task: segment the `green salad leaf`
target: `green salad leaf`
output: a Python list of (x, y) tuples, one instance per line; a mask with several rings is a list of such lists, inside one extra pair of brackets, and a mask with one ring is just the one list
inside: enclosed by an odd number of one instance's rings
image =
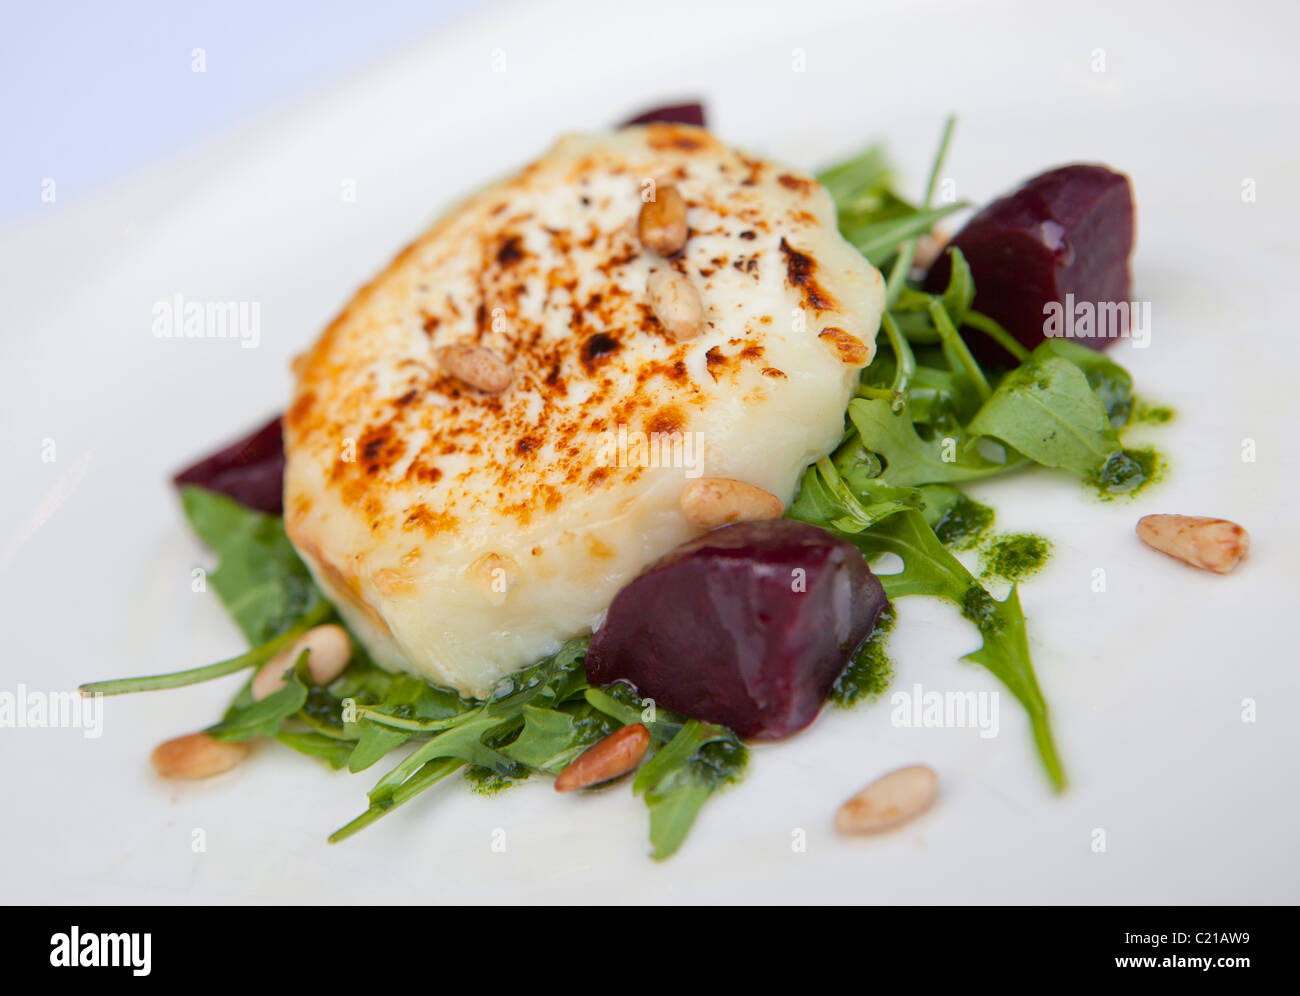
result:
[[(1065, 339), (1056, 338), (1047, 340), (1036, 349), (1034, 355), (1055, 355), (1072, 363), (1084, 373), (1090, 387), (1104, 408), (1113, 428), (1120, 430), (1128, 424), (1134, 405), (1132, 377), (1122, 367), (1101, 353)], [(1028, 353), (1023, 359), (1029, 360)]]
[(206, 731), (218, 739), (243, 740), (258, 736), (276, 736), (285, 720), (299, 713), (306, 704), (312, 681), (307, 665), (308, 652), (304, 651), (295, 662), (292, 672), (286, 675), (286, 685), (279, 690), (258, 701), (253, 700), (250, 687), (245, 687), (219, 723)]
[(1059, 467), (1086, 478), (1096, 475), (1112, 454), (1122, 448), (1104, 405), (1079, 367), (1055, 354), (1036, 350), (1029, 361), (1008, 374), (966, 427), (969, 433), (997, 438), (1032, 461), (1046, 467)]
[[(938, 167), (932, 173), (926, 197), (921, 205), (914, 205), (899, 196), (893, 188), (893, 174), (882, 146), (876, 143), (855, 157), (821, 172), (817, 178), (828, 190), (837, 206), (840, 233), (878, 268), (884, 270), (904, 252), (909, 265), (916, 238), (930, 232), (937, 222), (967, 206), (965, 202), (955, 202), (931, 208)], [(943, 143), (945, 148), (952, 129), (951, 118), (946, 127)]]
[[(735, 735), (721, 727), (691, 721), (686, 724), (674, 739), (649, 765), (654, 765), (655, 777), (645, 780), (645, 799), (650, 811), (650, 833), (653, 857), (660, 861), (675, 853), (691, 829), (701, 807), (714, 792), (739, 778), (747, 762), (747, 751)], [(658, 760), (671, 754), (674, 762), (671, 766), (655, 765)]]
[(724, 727), (683, 718), (663, 709), (654, 709), (654, 718), (638, 711), (633, 688), (619, 683), (600, 689), (587, 689), (585, 698), (595, 707), (625, 724), (639, 721), (649, 729), (655, 753), (637, 769), (632, 791), (643, 794), (650, 812), (650, 834), (653, 859), (663, 860), (677, 851), (692, 826), (702, 805), (716, 792), (742, 777), (749, 753), (736, 735)]
[(862, 443), (880, 455), (886, 465), (882, 476), (894, 485), (917, 485), (955, 482), (981, 478), (1005, 472), (1011, 464), (988, 460), (972, 447), (973, 437), (966, 434), (923, 439), (906, 413), (897, 413), (884, 401), (858, 398), (850, 403), (848, 415)]
[(246, 509), (225, 495), (190, 485), (180, 490), (184, 510), (197, 536), (219, 556), (219, 566), (208, 579), (230, 614), (251, 645), (258, 646), (287, 631), (324, 600), (286, 535), (282, 518)]
[(977, 629), (983, 641), (981, 647), (962, 658), (987, 668), (1019, 700), (1029, 716), (1033, 736), (1050, 779), (1058, 790), (1066, 785), (1064, 771), (1055, 748), (1048, 720), (1048, 711), (1033, 670), (1025, 633), (1025, 621), (1015, 588), (1005, 601), (998, 602), (939, 540), (921, 512), (908, 512), (895, 515), (868, 532), (842, 535), (860, 549), (870, 562), (889, 552), (896, 555), (904, 562), (901, 572), (879, 576), (890, 598), (918, 595), (936, 596), (954, 604)]

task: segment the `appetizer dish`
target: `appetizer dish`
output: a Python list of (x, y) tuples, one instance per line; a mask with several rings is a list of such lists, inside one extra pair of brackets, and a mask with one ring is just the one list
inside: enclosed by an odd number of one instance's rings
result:
[[(108, 694), (172, 688), (243, 671), (249, 680), (214, 726), (158, 746), (152, 760), (160, 776), (198, 779), (231, 769), (261, 737), (355, 773), (385, 763), (360, 815), (329, 838), (342, 840), (456, 773), (485, 793), (548, 775), (559, 792), (606, 786), (625, 776), (649, 808), (652, 856), (664, 859), (679, 848), (704, 802), (744, 773), (747, 742), (796, 736), (830, 702), (843, 708), (878, 697), (893, 674), (886, 646), (894, 599), (927, 595), (953, 602), (972, 626), (969, 662), (989, 670), (1022, 705), (1047, 785), (1060, 791), (1067, 778), (1031, 661), (1017, 585), (1051, 554), (1047, 538), (993, 533), (994, 511), (964, 494), (963, 482), (1028, 471), (1072, 475), (1102, 500), (1134, 493), (1160, 476), (1160, 457), (1121, 438), (1133, 423), (1165, 421), (1172, 413), (1136, 399), (1130, 376), (1102, 350), (1144, 330), (1129, 289), (1135, 206), (1128, 178), (1101, 164), (1066, 164), (1025, 180), (946, 237), (943, 220), (971, 205), (934, 202), (952, 122), (947, 122), (924, 194), (914, 202), (899, 194), (880, 146), (815, 176), (728, 145), (706, 130), (702, 107), (692, 104), (655, 110), (609, 133), (566, 137), (525, 168), (459, 201), (359, 293), (296, 362), (284, 416), (175, 476), (186, 517), (220, 563), (208, 579), (252, 648), (230, 660), (165, 675), (94, 682), (84, 692)], [(883, 775), (839, 809), (835, 826), (847, 833), (884, 831), (928, 808), (938, 795), (938, 775), (920, 764)], [(1147, 543), (1203, 569), (1230, 571), (1249, 542), (1238, 525), (1199, 516), (1148, 516), (1137, 531)]]

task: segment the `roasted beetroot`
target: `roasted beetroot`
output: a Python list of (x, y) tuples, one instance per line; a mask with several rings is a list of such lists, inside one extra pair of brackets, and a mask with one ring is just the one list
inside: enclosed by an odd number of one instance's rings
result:
[(285, 464), (281, 420), (278, 416), (251, 434), (188, 467), (173, 477), (173, 483), (178, 487), (189, 484), (197, 485), (226, 495), (245, 507), (275, 515), (283, 514), (283, 480)]
[(683, 124), (705, 127), (705, 110), (700, 102), (689, 102), (682, 104), (656, 107), (623, 122), (621, 126), (628, 126), (661, 122)]
[(719, 528), (676, 548), (623, 588), (613, 600), (605, 622), (594, 635), (586, 660), (588, 680), (595, 686), (623, 679), (664, 707), (694, 718), (724, 725), (746, 738), (785, 737), (813, 721), (837, 678), (870, 633), (889, 600), (857, 548), (812, 525), (786, 519), (737, 523)]
[[(1130, 291), (1129, 259), (1134, 236), (1134, 206), (1129, 178), (1103, 166), (1078, 164), (1060, 167), (1032, 178), (1014, 192), (991, 203), (973, 217), (950, 242), (962, 252), (970, 266), (976, 289), (974, 308), (996, 320), (1030, 350), (1046, 339), (1051, 302), (1057, 302), (1067, 316), (1077, 302), (1101, 311), (1103, 305), (1128, 302)], [(1128, 334), (1128, 307), (1109, 309), (1115, 326), (1105, 335), (1078, 336), (1078, 342), (1095, 349), (1105, 348), (1117, 336)], [(951, 262), (946, 252), (937, 259), (926, 276), (925, 289), (933, 293), (941, 292), (948, 283)], [(984, 359), (993, 356), (988, 338), (972, 333), (970, 343)], [(1052, 334), (1067, 334), (1064, 328)]]

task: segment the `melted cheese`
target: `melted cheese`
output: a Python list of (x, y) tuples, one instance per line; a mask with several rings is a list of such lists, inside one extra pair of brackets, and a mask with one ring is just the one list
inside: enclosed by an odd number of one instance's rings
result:
[[(607, 135), (566, 137), (529, 167), (456, 205), (359, 294), (296, 365), (297, 384), (286, 420), (286, 526), (320, 585), (378, 663), (481, 698), (504, 676), (529, 665), (596, 624), (616, 592), (650, 562), (694, 534), (678, 504), (683, 485), (694, 476), (735, 478), (791, 500), (803, 467), (836, 445), (859, 370), (870, 358), (884, 299), (882, 277), (839, 235), (829, 195), (806, 174), (734, 151), (698, 128), (650, 124)], [(655, 319), (645, 291), (649, 272), (669, 265), (689, 279), (702, 297), (706, 327), (696, 339), (674, 343)], [(674, 184), (687, 202), (688, 243), (671, 261), (640, 246), (635, 229), (644, 191)], [(458, 342), (484, 345), (512, 366), (511, 386), (496, 396), (477, 391), (440, 370), (434, 350)]]

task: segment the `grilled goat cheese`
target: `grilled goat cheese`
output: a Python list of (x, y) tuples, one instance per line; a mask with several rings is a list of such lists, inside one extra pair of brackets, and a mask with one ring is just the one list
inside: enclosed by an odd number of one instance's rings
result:
[[(296, 388), (286, 418), (285, 518), (288, 534), (322, 588), (377, 663), (477, 697), (487, 697), (502, 679), (598, 624), (615, 593), (649, 563), (700, 531), (682, 511), (682, 489), (696, 478), (724, 478), (761, 488), (789, 504), (803, 468), (837, 444), (859, 370), (870, 361), (885, 298), (882, 276), (839, 236), (831, 197), (807, 174), (728, 148), (702, 129), (655, 123), (603, 135), (565, 137), (535, 163), (457, 204), (356, 296), (311, 349), (295, 362)], [(686, 211), (685, 245), (677, 250), (637, 226), (644, 205), (668, 189)], [(661, 311), (684, 302), (697, 309), (693, 323), (679, 327)]]

